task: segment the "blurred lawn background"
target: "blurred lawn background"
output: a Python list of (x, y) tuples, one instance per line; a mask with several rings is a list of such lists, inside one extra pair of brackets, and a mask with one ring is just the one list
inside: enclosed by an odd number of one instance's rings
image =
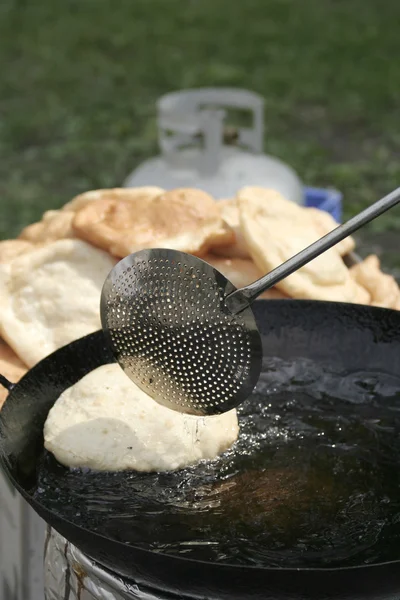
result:
[[(93, 188), (117, 186), (138, 163), (156, 153), (155, 100), (170, 90), (202, 86), (239, 86), (262, 93), (266, 101), (265, 150), (291, 164), (308, 185), (336, 187), (344, 192), (346, 217), (400, 184), (400, 176), (400, 57), (400, 1), (394, 0), (247, 0), (243, 3), (225, 0), (69, 0), (58, 2), (51, 0), (0, 0), (0, 239), (15, 236), (21, 227), (39, 218), (45, 209), (58, 207), (77, 193)], [(386, 249), (396, 263), (400, 213), (397, 208), (370, 227), (369, 234), (387, 242)]]

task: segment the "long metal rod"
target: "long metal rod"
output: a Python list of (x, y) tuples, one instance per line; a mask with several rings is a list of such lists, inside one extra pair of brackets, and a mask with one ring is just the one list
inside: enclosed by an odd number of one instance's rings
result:
[(400, 202), (400, 188), (397, 189), (376, 202), (372, 205), (348, 221), (344, 224), (339, 226), (276, 268), (266, 275), (247, 286), (233, 292), (226, 299), (228, 305), (232, 312), (239, 312), (245, 308), (243, 301), (243, 295), (247, 300), (247, 304), (251, 304), (260, 294), (305, 265), (339, 242), (353, 233)]

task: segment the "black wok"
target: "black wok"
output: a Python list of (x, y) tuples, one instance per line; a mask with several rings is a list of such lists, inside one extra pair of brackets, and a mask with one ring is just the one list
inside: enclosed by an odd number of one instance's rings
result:
[[(29, 371), (18, 384), (12, 387), (0, 415), (1, 463), (11, 482), (42, 518), (86, 554), (106, 567), (145, 586), (150, 586), (168, 592), (201, 598), (278, 600), (283, 599), (387, 599), (400, 597), (400, 547), (383, 562), (371, 565), (362, 564), (344, 568), (297, 568), (269, 568), (246, 565), (235, 565), (171, 555), (146, 549), (143, 545), (127, 544), (107, 536), (100, 530), (91, 530), (82, 516), (71, 514), (67, 507), (59, 504), (56, 509), (38, 497), (37, 491), (43, 457), (43, 426), (49, 410), (61, 392), (99, 365), (114, 361), (101, 332), (97, 332), (60, 349)], [(285, 300), (281, 301), (259, 301), (253, 306), (262, 338), (264, 355), (286, 360), (297, 358), (308, 359), (326, 369), (333, 368), (342, 373), (371, 371), (384, 373), (393, 381), (398, 381), (400, 362), (400, 312), (348, 304)], [(400, 384), (390, 399), (392, 410), (400, 409)], [(51, 484), (56, 486), (58, 474), (57, 467)], [(105, 522), (112, 517), (112, 507), (109, 513), (104, 513)], [(152, 522), (150, 516), (146, 524), (151, 530)], [(351, 410), (358, 411), (355, 403)], [(149, 500), (153, 492), (148, 489)]]

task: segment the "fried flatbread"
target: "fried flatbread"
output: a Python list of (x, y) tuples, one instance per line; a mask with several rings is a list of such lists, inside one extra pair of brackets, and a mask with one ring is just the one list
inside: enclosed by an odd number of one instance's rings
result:
[[(320, 237), (320, 233), (303, 208), (285, 199), (278, 192), (257, 187), (245, 187), (239, 191), (237, 196), (242, 232), (254, 262), (263, 273), (269, 272), (312, 243)], [(330, 249), (279, 283), (276, 287), (286, 294), (294, 298), (369, 303), (369, 293), (353, 280), (337, 250)]]
[(22, 230), (19, 236), (19, 240), (25, 240), (35, 244), (43, 244), (62, 239), (72, 238), (76, 237), (72, 225), (72, 221), (74, 216), (73, 212), (58, 210), (49, 210), (44, 213), (41, 221), (29, 225)]
[(18, 256), (29, 252), (35, 248), (35, 244), (25, 240), (14, 239), (10, 240), (6, 240), (0, 241), (0, 263), (7, 264)]
[(80, 194), (64, 205), (61, 210), (75, 212), (86, 206), (95, 200), (103, 200), (107, 199), (114, 200), (133, 200), (137, 197), (148, 196), (157, 196), (163, 193), (166, 190), (155, 186), (141, 186), (143, 187), (131, 188), (119, 188), (101, 189), (93, 190)]
[[(239, 211), (236, 198), (223, 200), (218, 203), (223, 218), (235, 232), (235, 242), (229, 246), (225, 246), (215, 250), (214, 253), (229, 258), (250, 258), (250, 254), (245, 240), (240, 227), (240, 222)], [(319, 233), (320, 238), (325, 235), (337, 227), (339, 225), (330, 214), (326, 212), (313, 207), (301, 207), (307, 216), (310, 217), (310, 221)], [(354, 250), (355, 246), (355, 240), (350, 236), (337, 244), (335, 248), (342, 257)]]
[(371, 297), (370, 304), (373, 306), (396, 309), (400, 308), (399, 304), (400, 298), (400, 289), (395, 279), (391, 275), (383, 273), (380, 268), (380, 259), (375, 255), (370, 255), (361, 262), (355, 265), (350, 268), (350, 274), (354, 280), (368, 291)]
[(169, 471), (185, 467), (204, 459), (213, 459), (232, 445), (238, 437), (238, 421), (235, 409), (213, 417), (198, 417), (177, 412), (158, 404), (132, 382), (116, 363), (102, 366), (92, 371), (74, 385), (63, 392), (50, 411), (44, 427), (45, 446), (64, 466), (83, 467), (99, 470), (118, 471), (125, 470), (148, 471)]
[(77, 211), (74, 218), (73, 225), (77, 236), (109, 252), (120, 259), (144, 248), (165, 248), (178, 250), (200, 256), (204, 255), (210, 248), (229, 243), (234, 239), (234, 234), (221, 218), (215, 200), (203, 191), (192, 189), (176, 189), (156, 196), (147, 193), (124, 199), (122, 196), (118, 199), (106, 197), (91, 202)]
[(29, 367), (58, 348), (76, 339), (101, 328), (99, 310), (101, 289), (108, 274), (116, 261), (106, 253), (79, 240), (59, 240), (18, 257), (6, 265), (0, 265), (0, 335)]
[[(203, 259), (224, 275), (237, 289), (248, 285), (261, 277), (263, 275), (251, 259), (231, 258), (225, 258), (211, 254), (209, 254)], [(260, 297), (260, 299), (283, 299), (289, 297), (276, 288), (265, 291)]]
[(134, 188), (130, 189), (118, 188), (106, 190), (103, 189), (90, 191), (79, 195), (65, 205), (59, 210), (52, 210), (46, 211), (40, 221), (27, 226), (21, 232), (18, 239), (28, 241), (35, 244), (43, 244), (60, 239), (72, 239), (77, 237), (72, 226), (72, 222), (76, 211), (86, 206), (93, 201), (106, 198), (115, 200), (126, 199), (132, 199), (145, 194), (158, 195), (165, 191), (161, 188), (147, 186), (149, 187)]
[(237, 204), (236, 198), (235, 198), (218, 201), (218, 206), (221, 215), (224, 220), (234, 232), (235, 236), (233, 243), (229, 245), (225, 245), (218, 248), (213, 248), (213, 253), (228, 258), (236, 258), (249, 259), (251, 258), (244, 238), (240, 226), (239, 210)]
[[(325, 235), (334, 229), (339, 225), (330, 214), (322, 210), (313, 207), (303, 208), (311, 218), (316, 229), (321, 237)], [(349, 236), (334, 246), (334, 247), (341, 256), (344, 256), (353, 251), (355, 247), (355, 241), (353, 237)]]

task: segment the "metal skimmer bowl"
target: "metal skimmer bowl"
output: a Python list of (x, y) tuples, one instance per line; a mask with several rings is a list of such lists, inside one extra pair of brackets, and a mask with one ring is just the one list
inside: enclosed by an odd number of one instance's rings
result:
[(117, 361), (133, 382), (159, 403), (178, 411), (198, 415), (220, 414), (237, 406), (250, 395), (259, 377), (262, 353), (260, 337), (251, 307), (233, 315), (225, 304), (225, 297), (236, 289), (221, 273), (197, 257), (171, 250), (152, 249), (140, 251), (121, 260), (111, 271), (104, 284), (101, 301), (101, 315), (102, 325)]

